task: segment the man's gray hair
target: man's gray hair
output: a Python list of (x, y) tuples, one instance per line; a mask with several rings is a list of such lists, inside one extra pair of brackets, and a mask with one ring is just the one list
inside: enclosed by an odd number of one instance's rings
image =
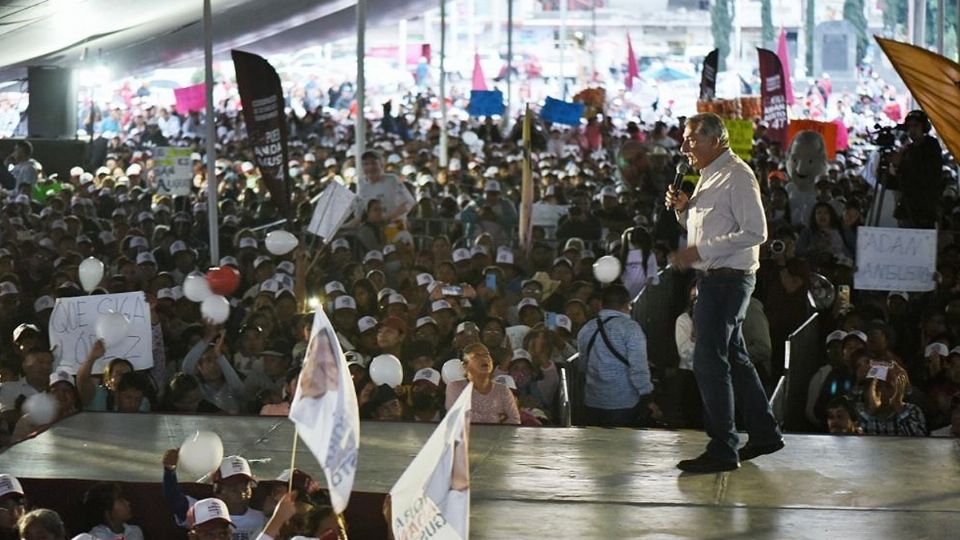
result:
[(694, 131), (707, 136), (716, 137), (721, 147), (729, 147), (729, 135), (722, 118), (714, 113), (699, 113), (687, 119), (686, 123)]

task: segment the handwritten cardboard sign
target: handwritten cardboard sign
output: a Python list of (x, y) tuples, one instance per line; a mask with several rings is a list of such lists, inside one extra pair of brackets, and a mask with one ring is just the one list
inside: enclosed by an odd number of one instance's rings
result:
[(136, 371), (153, 367), (151, 318), (149, 306), (142, 291), (136, 292), (64, 298), (57, 299), (50, 318), (49, 334), (56, 365), (73, 372), (82, 364), (97, 338), (96, 325), (100, 316), (112, 312), (124, 314), (129, 322), (127, 337), (118, 343), (107, 348), (103, 357), (94, 364), (93, 374), (102, 373), (106, 365), (114, 358), (128, 359)]
[(935, 230), (868, 227), (860, 227), (857, 231), (857, 270), (854, 277), (854, 285), (856, 289), (916, 292), (929, 291), (935, 288), (934, 275), (936, 268), (937, 233)]

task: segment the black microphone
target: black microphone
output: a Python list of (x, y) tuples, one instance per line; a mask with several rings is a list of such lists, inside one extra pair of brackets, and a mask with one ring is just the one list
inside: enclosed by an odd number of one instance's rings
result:
[(686, 160), (682, 159), (676, 164), (676, 174), (672, 185), (674, 192), (679, 192), (681, 187), (684, 176), (690, 172), (690, 167)]

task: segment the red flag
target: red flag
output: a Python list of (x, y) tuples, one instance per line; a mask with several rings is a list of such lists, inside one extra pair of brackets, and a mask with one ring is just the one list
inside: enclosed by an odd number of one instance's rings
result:
[(632, 90), (633, 86), (633, 78), (639, 78), (639, 73), (636, 59), (629, 33), (627, 33), (627, 43), (628, 47), (627, 62), (627, 76), (625, 81), (625, 85), (628, 90)]
[(777, 49), (777, 55), (780, 61), (783, 74), (783, 80), (785, 92), (786, 103), (792, 106), (795, 102), (794, 94), (792, 88), (790, 67), (789, 60), (789, 53), (787, 45), (786, 34), (785, 30), (781, 27)]
[(763, 110), (763, 121), (767, 128), (767, 136), (770, 140), (782, 143), (786, 143), (786, 132), (788, 120), (784, 91), (782, 66), (776, 54), (766, 49), (758, 48), (759, 68), (761, 83), (761, 99)]
[(472, 90), (486, 91), (487, 89), (481, 63), (479, 54), (475, 52), (475, 58), (472, 79)]

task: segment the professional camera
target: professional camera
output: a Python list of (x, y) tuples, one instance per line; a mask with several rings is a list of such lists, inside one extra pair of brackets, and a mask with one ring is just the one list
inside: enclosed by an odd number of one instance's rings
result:
[(773, 255), (782, 255), (786, 249), (786, 245), (784, 241), (779, 239), (777, 239), (770, 242), (770, 250)]
[(897, 136), (894, 132), (894, 127), (884, 127), (879, 124), (875, 124), (874, 128), (876, 131), (872, 133), (873, 137), (873, 142), (882, 150), (891, 150), (896, 146), (897, 140)]

